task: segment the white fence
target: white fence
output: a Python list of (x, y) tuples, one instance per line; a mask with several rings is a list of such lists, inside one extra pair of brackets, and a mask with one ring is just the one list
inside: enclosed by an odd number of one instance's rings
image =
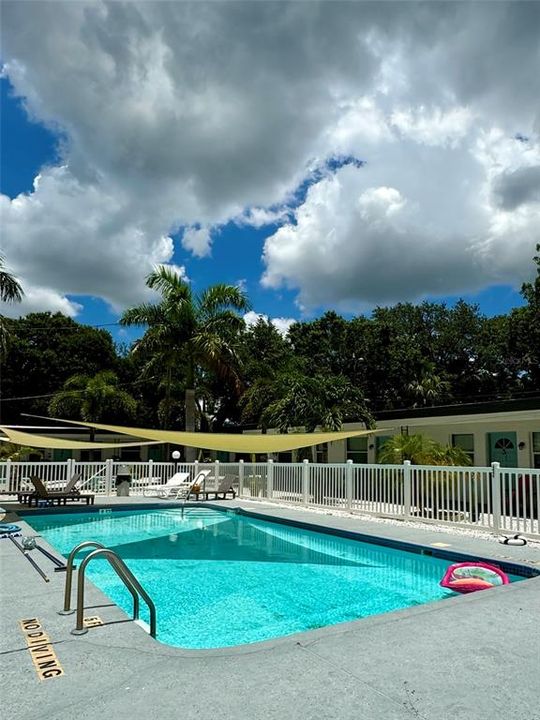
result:
[[(241, 498), (299, 505), (331, 508), (395, 518), (416, 519), (427, 522), (446, 523), (540, 536), (540, 469), (501, 468), (497, 462), (488, 467), (414, 466), (406, 461), (403, 465), (355, 465), (350, 461), (340, 464), (314, 464), (307, 461), (300, 463), (199, 463), (160, 463), (151, 461), (128, 464), (131, 480), (131, 494), (140, 495), (149, 484), (164, 484), (176, 472), (189, 472), (193, 478), (202, 469), (211, 470), (205, 481), (205, 489), (216, 489), (222, 477), (230, 477)], [(69, 460), (63, 462), (0, 462), (0, 494), (15, 494), (19, 491), (32, 488), (30, 476), (39, 476), (50, 490), (60, 490), (76, 473), (81, 476), (80, 489), (102, 495), (114, 495), (116, 477), (124, 463), (108, 460), (104, 462), (80, 462)]]

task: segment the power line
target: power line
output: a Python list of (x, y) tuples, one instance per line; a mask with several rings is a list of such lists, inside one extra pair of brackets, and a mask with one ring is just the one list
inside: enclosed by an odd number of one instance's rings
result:
[[(51, 393), (35, 395), (13, 397), (7, 398), (0, 398), (0, 402), (27, 400), (47, 398), (55, 396), (61, 393), (65, 396), (76, 396), (90, 392), (88, 389), (83, 389), (77, 390), (61, 390)], [(145, 379), (141, 379), (128, 383), (121, 383), (115, 386), (118, 388), (129, 387), (151, 381), (157, 379), (157, 376), (153, 376)]]
[[(28, 329), (31, 331), (41, 330), (45, 330), (50, 332), (59, 331), (77, 331), (83, 328), (102, 328), (115, 326), (119, 326), (122, 324), (118, 321), (116, 322), (97, 324), (75, 323), (75, 326), (34, 326), (30, 325)], [(14, 320), (11, 318), (7, 318), (9, 319)]]

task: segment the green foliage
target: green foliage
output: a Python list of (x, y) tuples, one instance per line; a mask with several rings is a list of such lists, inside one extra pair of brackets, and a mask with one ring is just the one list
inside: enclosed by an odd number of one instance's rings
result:
[[(5, 262), (4, 257), (0, 255), (0, 301), (9, 303), (18, 302), (22, 300), (24, 293), (19, 282), (5, 267)], [(0, 360), (2, 360), (6, 353), (10, 342), (12, 338), (9, 328), (1, 314), (0, 316)]]
[(41, 451), (30, 447), (18, 445), (7, 442), (2, 442), (0, 445), (0, 461), (12, 460), (13, 461), (19, 461), (29, 454), (35, 454), (40, 456), (42, 455)]
[(2, 397), (9, 398), (41, 396), (37, 398), (2, 402), (2, 422), (20, 422), (20, 412), (46, 414), (51, 394), (60, 390), (66, 380), (74, 375), (83, 374), (91, 377), (103, 370), (117, 371), (119, 363), (111, 336), (107, 331), (82, 325), (59, 313), (32, 313), (20, 319), (6, 320), (13, 338), (2, 364)]
[(284, 373), (271, 380), (266, 381), (260, 380), (252, 386), (243, 397), (244, 419), (250, 418), (258, 422), (263, 428), (276, 427), (282, 432), (287, 432), (292, 428), (299, 427), (310, 433), (318, 427), (328, 430), (339, 430), (344, 422), (351, 420), (362, 420), (370, 428), (373, 424), (373, 419), (367, 408), (361, 391), (353, 386), (346, 378), (317, 375), (312, 377), (301, 374), (290, 374)]
[[(18, 320), (2, 319), (12, 339), (2, 361), (2, 423), (21, 422), (20, 412), (47, 414), (51, 395), (65, 390), (64, 384), (75, 375), (91, 379), (106, 370), (118, 377), (117, 387), (129, 392), (137, 402), (135, 424), (193, 428), (196, 416), (201, 428), (217, 430), (241, 422), (267, 427), (337, 427), (346, 420), (370, 419), (368, 412), (383, 410), (518, 397), (540, 390), (540, 244), (535, 258), (536, 278), (522, 286), (524, 305), (505, 315), (486, 318), (475, 305), (460, 301), (451, 308), (441, 303), (400, 303), (390, 308), (376, 308), (370, 316), (346, 320), (332, 311), (313, 321), (294, 323), (284, 338), (270, 322), (262, 320), (247, 329), (241, 315), (250, 307), (245, 294), (235, 287), (217, 284), (198, 295), (170, 268), (157, 268), (148, 278), (148, 286), (161, 295), (157, 304), (144, 304), (123, 313), (122, 324), (145, 326), (145, 334), (128, 353), (126, 347), (115, 346), (108, 332), (82, 325), (58, 313), (34, 313)], [(64, 394), (63, 408), (71, 417), (80, 409)], [(0, 279), (7, 297), (17, 298), (1, 275), (5, 268), (0, 264)]]
[(127, 326), (135, 325), (148, 326), (144, 336), (134, 344), (134, 352), (146, 356), (142, 371), (143, 375), (161, 378), (158, 386), (163, 391), (159, 403), (158, 417), (163, 426), (169, 426), (178, 417), (178, 391), (181, 386), (185, 394), (185, 426), (187, 430), (195, 429), (196, 410), (194, 389), (202, 372), (210, 373), (239, 392), (242, 386), (238, 348), (239, 337), (244, 328), (244, 322), (238, 312), (247, 311), (250, 307), (246, 295), (237, 287), (221, 284), (211, 286), (198, 295), (194, 294), (190, 285), (172, 269), (162, 266), (155, 269), (147, 278), (148, 287), (160, 293), (162, 299), (156, 304), (144, 304), (126, 311), (121, 318), (121, 324)]
[(415, 465), (439, 465), (466, 466), (470, 465), (470, 460), (467, 454), (460, 448), (442, 444), (422, 434), (406, 435), (398, 434), (387, 440), (381, 447), (378, 454), (378, 461), (385, 464), (402, 464), (404, 460), (408, 460)]
[(4, 257), (0, 255), (0, 301), (5, 302), (21, 302), (24, 293), (18, 280), (6, 269)]
[(131, 420), (135, 417), (137, 406), (136, 400), (127, 392), (119, 387), (117, 375), (110, 371), (103, 371), (92, 377), (84, 375), (74, 375), (64, 383), (62, 390), (55, 395), (49, 404), (49, 412), (54, 417), (64, 417), (68, 419), (80, 419), (90, 422), (123, 422)]

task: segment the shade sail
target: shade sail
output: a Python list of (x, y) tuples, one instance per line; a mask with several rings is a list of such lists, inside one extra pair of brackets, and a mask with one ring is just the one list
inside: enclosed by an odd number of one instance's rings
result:
[(83, 450), (91, 449), (94, 450), (103, 449), (133, 447), (144, 445), (152, 445), (161, 444), (162, 441), (157, 441), (149, 442), (143, 441), (123, 443), (114, 443), (88, 442), (43, 436), (16, 430), (6, 427), (0, 425), (0, 429), (7, 437), (0, 440), (6, 440), (17, 445), (22, 445), (34, 448)]
[(165, 443), (210, 450), (218, 450), (238, 453), (257, 454), (263, 454), (287, 451), (329, 442), (340, 441), (349, 438), (369, 435), (381, 431), (373, 430), (357, 430), (333, 432), (278, 434), (221, 434), (150, 429), (129, 427), (55, 419), (59, 421), (134, 436)]

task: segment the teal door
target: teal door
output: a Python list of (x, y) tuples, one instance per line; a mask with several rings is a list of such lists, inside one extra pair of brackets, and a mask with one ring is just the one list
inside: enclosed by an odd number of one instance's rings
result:
[(502, 467), (517, 467), (517, 438), (515, 432), (497, 432), (495, 433), (489, 433), (489, 454), (490, 462), (499, 462)]

